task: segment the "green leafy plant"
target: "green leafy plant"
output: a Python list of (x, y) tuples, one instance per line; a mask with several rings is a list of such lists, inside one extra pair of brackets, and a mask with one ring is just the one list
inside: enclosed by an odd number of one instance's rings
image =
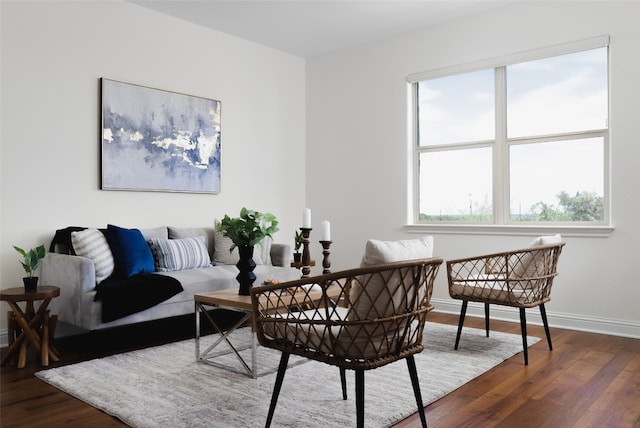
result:
[(272, 238), (272, 234), (278, 231), (278, 222), (275, 216), (270, 213), (261, 213), (253, 210), (249, 210), (243, 207), (240, 212), (239, 217), (231, 218), (226, 214), (217, 226), (217, 230), (222, 232), (223, 236), (230, 238), (233, 243), (230, 249), (231, 251), (238, 246), (254, 246), (267, 236)]
[(294, 240), (294, 246), (296, 254), (298, 252), (302, 246), (303, 242), (303, 237), (301, 232), (296, 230)]
[(44, 245), (41, 245), (28, 251), (27, 251), (14, 245), (13, 247), (19, 254), (23, 256), (23, 260), (21, 263), (23, 267), (29, 278), (33, 277), (33, 274), (36, 270), (45, 256), (45, 249)]

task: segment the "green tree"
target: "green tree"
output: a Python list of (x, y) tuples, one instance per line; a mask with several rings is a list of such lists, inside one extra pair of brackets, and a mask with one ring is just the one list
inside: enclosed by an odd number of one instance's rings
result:
[[(587, 222), (604, 220), (603, 197), (594, 192), (579, 191), (572, 197), (567, 191), (562, 191), (556, 195), (558, 202), (557, 206), (541, 201), (537, 202), (530, 208), (530, 212), (525, 214), (512, 216), (512, 220), (527, 222), (533, 221), (546, 222), (561, 222), (578, 221)], [(488, 222), (492, 222), (492, 206), (485, 194), (484, 200), (473, 202), (469, 207), (469, 212), (462, 211), (457, 214), (428, 215), (423, 213), (420, 214), (420, 220), (429, 221)]]
[(535, 214), (534, 221), (557, 221), (560, 213), (558, 209), (554, 206), (541, 201), (534, 204), (531, 208), (531, 212)]
[(603, 205), (603, 198), (594, 192), (576, 192), (576, 196), (570, 196), (567, 192), (563, 191), (557, 195), (560, 205), (569, 216), (572, 221), (598, 221), (603, 219), (604, 212)]
[(565, 191), (561, 191), (557, 196), (559, 203), (559, 208), (541, 201), (535, 204), (531, 207), (531, 211), (534, 215), (534, 221), (598, 221), (603, 219), (603, 198), (594, 192), (576, 192), (575, 196), (571, 196)]

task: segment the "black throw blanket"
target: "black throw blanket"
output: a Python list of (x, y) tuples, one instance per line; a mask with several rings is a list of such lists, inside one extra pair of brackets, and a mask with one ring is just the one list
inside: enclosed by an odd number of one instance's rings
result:
[(179, 281), (171, 277), (150, 273), (141, 273), (128, 278), (108, 278), (95, 287), (97, 291), (94, 301), (102, 301), (102, 322), (108, 322), (142, 311), (162, 302), (181, 292), (183, 288)]
[(71, 237), (71, 233), (77, 231), (82, 231), (86, 229), (86, 227), (71, 226), (63, 229), (56, 230), (55, 234), (50, 245), (49, 252), (53, 252), (61, 254), (76, 255), (72, 244)]

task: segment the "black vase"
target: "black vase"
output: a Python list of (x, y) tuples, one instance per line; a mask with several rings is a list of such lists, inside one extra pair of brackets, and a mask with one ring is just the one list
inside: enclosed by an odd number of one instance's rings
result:
[(256, 277), (253, 271), (256, 265), (253, 259), (254, 246), (243, 245), (238, 247), (240, 259), (236, 265), (240, 273), (236, 277), (239, 283), (239, 295), (243, 295), (247, 296), (250, 295), (250, 290)]
[(33, 292), (37, 290), (38, 278), (39, 277), (24, 277), (23, 280), (25, 292)]

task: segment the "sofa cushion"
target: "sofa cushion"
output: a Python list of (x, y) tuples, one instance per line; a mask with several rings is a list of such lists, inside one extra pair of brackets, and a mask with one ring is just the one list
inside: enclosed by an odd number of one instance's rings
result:
[(88, 258), (94, 262), (96, 285), (100, 283), (111, 275), (114, 270), (114, 259), (110, 248), (106, 238), (98, 229), (91, 228), (81, 231), (75, 231), (71, 232), (71, 241), (73, 249), (76, 255)]
[(167, 272), (206, 267), (210, 265), (211, 261), (205, 243), (205, 238), (201, 236), (179, 239), (164, 239), (154, 238), (147, 241), (154, 257), (156, 271), (161, 272)]
[(113, 255), (115, 264), (114, 269), (114, 275), (127, 278), (139, 273), (150, 273), (155, 271), (153, 256), (149, 247), (140, 230), (123, 228), (109, 224), (105, 234)]
[(149, 228), (139, 229), (145, 239), (147, 241), (153, 238), (162, 238), (166, 239), (169, 238), (168, 233), (168, 227), (164, 226), (153, 228)]

